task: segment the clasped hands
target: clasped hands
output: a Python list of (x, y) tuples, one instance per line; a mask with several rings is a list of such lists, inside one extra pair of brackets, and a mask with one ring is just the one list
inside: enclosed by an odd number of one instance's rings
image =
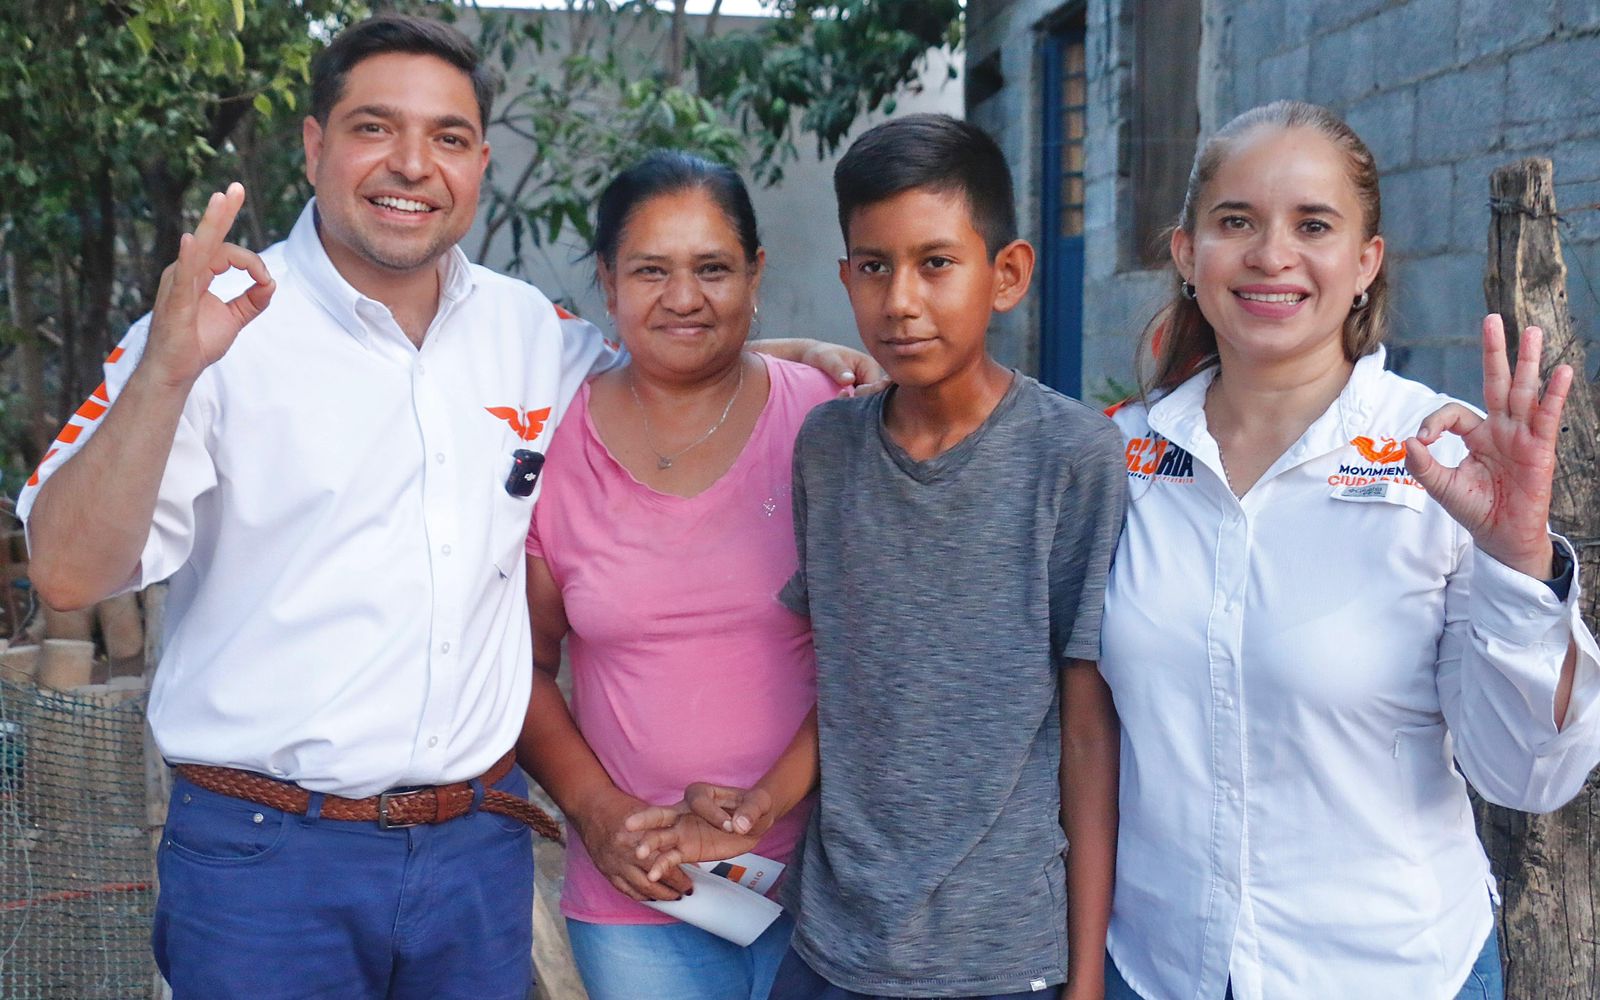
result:
[(656, 807), (619, 792), (574, 819), (581, 839), (595, 864), (615, 888), (637, 901), (670, 901), (692, 892), (692, 885), (679, 864), (726, 859), (752, 850), (774, 821), (771, 796), (762, 788), (744, 789), (701, 782), (689, 785), (678, 803)]

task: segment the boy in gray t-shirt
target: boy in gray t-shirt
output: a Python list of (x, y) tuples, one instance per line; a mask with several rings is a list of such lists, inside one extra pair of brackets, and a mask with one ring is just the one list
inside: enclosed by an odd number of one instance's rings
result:
[[(1125, 511), (1122, 437), (1104, 416), (994, 362), (984, 345), (991, 314), (1018, 304), (1032, 277), (1033, 250), (1016, 237), (1009, 172), (997, 146), (977, 128), (943, 116), (912, 116), (882, 124), (860, 138), (837, 166), (835, 184), (848, 252), (839, 266), (864, 343), (896, 385), (880, 395), (825, 403), (806, 421), (795, 450), (793, 491), (799, 567), (780, 599), (812, 620), (818, 661), (818, 710), (774, 769), (752, 790), (691, 785), (673, 831), (646, 838), (651, 847), (675, 847), (658, 864), (735, 854), (810, 790), (820, 763), (820, 793), (784, 892), (798, 919), (790, 953), (777, 973), (771, 1000), (837, 1000), (865, 996), (968, 997), (1030, 996), (1066, 981), (1063, 998), (1101, 997), (1116, 834), (1117, 726), (1109, 692), (1095, 667), (1104, 584)], [(669, 823), (672, 810), (652, 810), (634, 829)]]

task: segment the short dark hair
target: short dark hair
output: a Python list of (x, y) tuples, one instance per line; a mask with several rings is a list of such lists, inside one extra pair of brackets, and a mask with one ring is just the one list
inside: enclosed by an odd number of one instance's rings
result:
[(654, 198), (690, 190), (703, 190), (720, 209), (737, 234), (747, 263), (753, 264), (761, 245), (753, 206), (745, 182), (732, 168), (680, 150), (657, 149), (619, 174), (604, 188), (598, 199), (591, 251), (608, 269), (613, 268), (624, 229), (639, 207)]
[(974, 125), (943, 114), (914, 114), (884, 122), (865, 132), (853, 143), (834, 169), (834, 185), (841, 229), (848, 245), (850, 217), (856, 211), (914, 189), (961, 194), (967, 203), (973, 227), (983, 238), (990, 257), (1018, 238), (1011, 172), (1001, 149), (986, 132)]
[(434, 56), (456, 67), (470, 78), (478, 107), (481, 128), (486, 131), (499, 78), (493, 68), (483, 60), (474, 43), (454, 27), (429, 18), (392, 14), (368, 18), (345, 29), (313, 59), (310, 115), (325, 127), (334, 106), (342, 96), (348, 74), (364, 59), (388, 53), (402, 53)]

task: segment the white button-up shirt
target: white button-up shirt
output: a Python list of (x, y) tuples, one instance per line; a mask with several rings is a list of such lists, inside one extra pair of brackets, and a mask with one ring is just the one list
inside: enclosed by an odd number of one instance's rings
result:
[[(1447, 398), (1383, 370), (1382, 352), (1360, 360), (1340, 397), (1240, 500), (1227, 487), (1202, 407), (1212, 371), (1194, 377), (1149, 407), (1129, 406), (1115, 416), (1128, 441), (1129, 516), (1107, 589), (1101, 669), (1113, 691), (1123, 728), (1118, 863), (1109, 950), (1128, 983), (1147, 999), (1221, 1000), (1230, 979), (1238, 1000), (1346, 997), (1442, 1000), (1456, 995), (1491, 928), (1493, 880), (1475, 829), (1463, 774), (1485, 798), (1514, 808), (1548, 812), (1575, 795), (1600, 755), (1600, 657), (1577, 612), (1577, 581), (1563, 604), (1544, 583), (1516, 573), (1474, 548), (1470, 536), (1405, 473), (1402, 442)], [(1581, 658), (1564, 729), (1553, 722), (1555, 692), (1564, 655), (1575, 634)], [(1460, 439), (1448, 438), (1432, 451), (1449, 465), (1466, 454)]]
[[(133, 588), (171, 577), (162, 660), (151, 696), (150, 719), (157, 743), (168, 760), (232, 766), (290, 779), (312, 790), (361, 797), (393, 786), (460, 781), (482, 773), (515, 742), (529, 697), (531, 652), (522, 548), (536, 494), (517, 498), (506, 490), (516, 449), (541, 452), (583, 378), (613, 363), (615, 355), (592, 326), (561, 315), (536, 288), (469, 263), (458, 248), (441, 259), (439, 309), (418, 350), (383, 304), (360, 294), (341, 277), (324, 252), (309, 204), (286, 241), (262, 254), (278, 286), (271, 304), (201, 376), (185, 404)], [(40, 482), (87, 441), (137, 363), (148, 333), (148, 316), (134, 325), (106, 365), (106, 381), (68, 425), (17, 504), (26, 518)], [(225, 299), (249, 284), (237, 270), (215, 281), (214, 290)]]

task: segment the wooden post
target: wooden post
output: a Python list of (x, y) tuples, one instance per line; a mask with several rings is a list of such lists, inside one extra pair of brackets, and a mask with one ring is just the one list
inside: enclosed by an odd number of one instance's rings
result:
[[(1566, 271), (1559, 239), (1551, 160), (1534, 157), (1493, 171), (1490, 183), (1492, 209), (1485, 288), (1488, 310), (1502, 314), (1514, 345), (1524, 327), (1539, 326), (1544, 332), (1543, 375), (1562, 362), (1571, 365), (1578, 375), (1564, 412), (1551, 514), (1552, 526), (1579, 545), (1581, 575), (1586, 585), (1583, 614), (1593, 628), (1600, 599), (1600, 437), (1594, 388), (1588, 384), (1585, 352), (1574, 332), (1567, 304)], [(1574, 803), (1551, 815), (1535, 816), (1478, 803), (1480, 833), (1500, 883), (1504, 903), (1499, 919), (1508, 1000), (1590, 1000), (1600, 995), (1600, 834), (1593, 818), (1600, 812), (1600, 784), (1593, 775)]]
[[(164, 830), (171, 787), (169, 770), (146, 723), (144, 730), (144, 766), (146, 818), (149, 836), (152, 881), (157, 881), (155, 859)], [(167, 583), (157, 583), (142, 592), (144, 619), (144, 685), (146, 692), (150, 690), (158, 668), (163, 634), (164, 610)], [(171, 1000), (173, 993), (158, 971), (152, 970), (150, 1000)]]

